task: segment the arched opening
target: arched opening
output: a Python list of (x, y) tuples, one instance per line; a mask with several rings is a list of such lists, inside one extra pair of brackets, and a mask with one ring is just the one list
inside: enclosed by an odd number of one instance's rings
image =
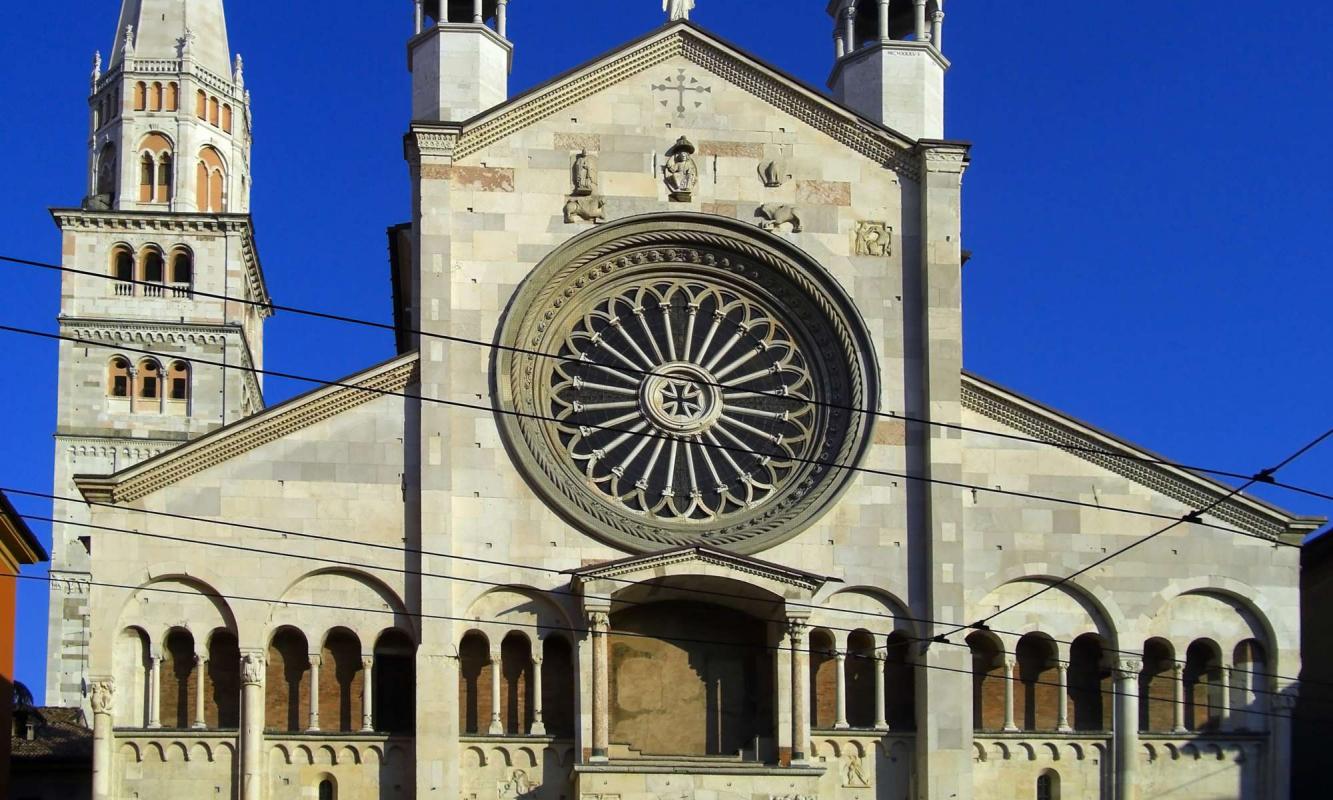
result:
[(135, 111), (143, 111), (147, 109), (147, 84), (144, 82), (138, 82), (134, 85), (133, 94), (133, 106)]
[(1059, 800), (1060, 794), (1060, 786), (1059, 775), (1053, 770), (1048, 769), (1041, 773), (1038, 777), (1036, 784), (1036, 800)]
[(479, 734), (487, 731), (491, 717), (491, 682), (494, 678), (494, 668), (491, 662), (489, 645), (484, 635), (472, 630), (464, 636), (459, 647), (459, 664), (460, 668), (459, 697), (460, 728), (464, 733)]
[(131, 250), (125, 246), (117, 246), (112, 253), (112, 259), (113, 273), (116, 281), (129, 283), (134, 280), (134, 258)]
[(196, 665), (194, 638), (188, 630), (174, 629), (167, 634), (163, 650), (163, 662), (159, 670), (161, 722), (165, 727), (183, 729), (191, 727), (196, 709), (194, 705), (196, 682), (199, 677)]
[(156, 163), (154, 158), (151, 154), (144, 152), (140, 157), (139, 202), (152, 202), (154, 188)]
[(411, 734), (415, 727), (414, 709), (416, 684), (414, 661), (415, 648), (409, 636), (400, 630), (392, 629), (382, 633), (375, 644), (372, 694), (373, 726), (376, 731), (391, 733)]
[(100, 152), (95, 193), (103, 198), (108, 208), (113, 204), (117, 193), (116, 151), (113, 144), (108, 143)]
[[(775, 671), (774, 654), (769, 647), (769, 622), (740, 609), (675, 599), (630, 605), (611, 614), (609, 685), (610, 739), (648, 755), (679, 756), (730, 755), (753, 748), (756, 740), (771, 737), (774, 729), (773, 679)], [(731, 595), (741, 590), (735, 583), (725, 582)], [(745, 609), (770, 607), (741, 603)], [(674, 589), (662, 586), (668, 596)]]
[(172, 82), (167, 85), (166, 94), (165, 107), (167, 111), (174, 112), (178, 110), (179, 106), (179, 86), (176, 82)]
[(317, 792), (318, 796), (318, 800), (336, 800), (337, 796), (336, 785), (332, 777), (324, 777), (319, 782)]
[(876, 721), (875, 672), (881, 665), (876, 659), (875, 639), (871, 633), (858, 629), (848, 635), (847, 657), (844, 663), (847, 706), (846, 713), (848, 724), (854, 728), (873, 728)]
[(157, 183), (154, 196), (158, 202), (169, 202), (173, 196), (173, 160), (170, 152), (164, 152), (159, 154), (157, 162)]
[(138, 366), (137, 373), (137, 390), (136, 397), (141, 403), (136, 406), (136, 410), (141, 411), (152, 410), (153, 406), (159, 403), (161, 398), (161, 365), (154, 359), (142, 359)]
[(306, 638), (301, 631), (285, 626), (274, 634), (269, 646), (266, 676), (266, 725), (270, 730), (293, 732), (304, 730), (309, 713), (309, 652)]
[(221, 112), (221, 128), (228, 134), (232, 133), (233, 123), (233, 114), (231, 104), (223, 104)]
[[(164, 280), (165, 268), (162, 253), (154, 247), (144, 249), (141, 256), (140, 281), (153, 284), (162, 284)], [(145, 293), (155, 296), (160, 296), (160, 286), (144, 287)]]
[(117, 689), (115, 696), (115, 723), (117, 727), (144, 728), (148, 726), (150, 695), (151, 656), (149, 636), (138, 627), (126, 627), (117, 637), (114, 656), (114, 672)]
[(161, 133), (149, 133), (141, 141), (139, 149), (140, 155), (140, 202), (167, 202), (171, 199), (172, 175), (172, 146), (170, 140)]
[(210, 124), (216, 127), (219, 125), (220, 117), (220, 105), (217, 97), (211, 96), (208, 99), (208, 120)]
[(321, 730), (348, 732), (361, 729), (362, 725), (364, 675), (362, 667), (361, 648), (358, 636), (345, 628), (336, 628), (327, 635), (321, 652), (320, 667), (319, 718)]
[[(471, 23), (477, 21), (475, 17), (473, 0), (444, 0), (444, 15), (441, 14), (441, 0), (425, 0), (423, 11), (424, 16), (427, 20), (440, 23)], [(494, 20), (496, 14), (497, 0), (483, 0), (482, 7), (481, 21), (490, 22)]]
[(532, 661), (531, 644), (524, 634), (510, 631), (501, 642), (501, 721), (505, 733), (512, 735), (526, 734), (532, 727)]
[(1191, 643), (1187, 649), (1185, 666), (1182, 674), (1185, 708), (1185, 727), (1191, 731), (1215, 730), (1220, 722), (1221, 692), (1221, 665), (1220, 650), (1216, 643), (1206, 639), (1199, 639)]
[(220, 154), (213, 147), (207, 146), (201, 149), (197, 166), (197, 207), (200, 212), (225, 212), (225, 166)]
[(1233, 692), (1231, 705), (1235, 727), (1239, 730), (1264, 730), (1267, 710), (1266, 702), (1268, 688), (1266, 654), (1263, 644), (1254, 639), (1246, 639), (1236, 645), (1233, 655)]
[(210, 635), (208, 646), (208, 664), (205, 688), (205, 719), (208, 727), (215, 729), (234, 729), (239, 727), (239, 708), (240, 690), (239, 672), (240, 654), (236, 636), (228, 631), (219, 628)]
[(973, 686), (973, 729), (980, 731), (998, 731), (1003, 729), (1005, 721), (1005, 692), (1004, 651), (998, 639), (991, 634), (976, 630), (965, 639), (971, 651)]
[(162, 110), (164, 103), (164, 93), (163, 86), (159, 81), (152, 84), (150, 95), (150, 111), (158, 111)]
[(1054, 642), (1044, 634), (1032, 633), (1021, 637), (1015, 652), (1019, 675), (1019, 683), (1016, 701), (1017, 723), (1021, 729), (1029, 731), (1048, 731), (1057, 729), (1059, 696), (1058, 681), (1058, 652)]
[(169, 367), (167, 380), (168, 388), (168, 400), (184, 402), (190, 400), (190, 369), (187, 363), (182, 361), (174, 361)]
[(198, 90), (196, 94), (196, 117), (201, 120), (206, 120), (207, 116), (207, 94), (202, 90)]
[(111, 359), (108, 366), (107, 389), (107, 396), (114, 398), (121, 398), (128, 399), (130, 395), (130, 363), (125, 357), (117, 356)]
[(575, 688), (572, 649), (567, 639), (560, 635), (548, 635), (542, 642), (543, 661), (542, 666), (542, 682), (543, 718), (549, 736), (560, 738), (573, 738), (575, 714)]
[(192, 282), (193, 273), (192, 256), (187, 250), (177, 250), (172, 254), (171, 275), (171, 282), (178, 288), (188, 288)]
[(1072, 727), (1079, 731), (1105, 731), (1111, 728), (1113, 692), (1112, 672), (1107, 661), (1101, 638), (1095, 634), (1084, 634), (1073, 641), (1070, 650), (1070, 661), (1067, 675)]
[(1173, 648), (1169, 642), (1160, 638), (1153, 638), (1146, 641), (1143, 648), (1143, 664), (1139, 679), (1139, 725), (1141, 730), (1151, 732), (1169, 732), (1174, 728), (1175, 703), (1174, 668), (1176, 663)]
[(892, 731), (912, 731), (916, 729), (915, 705), (915, 672), (911, 652), (912, 638), (900, 631), (894, 631), (887, 639), (884, 664), (885, 674), (885, 685), (886, 719)]
[(838, 679), (837, 675), (836, 644), (833, 634), (825, 629), (819, 628), (811, 631), (809, 638), (809, 663), (810, 719), (813, 728), (820, 729), (834, 728), (837, 716), (837, 706), (836, 689)]

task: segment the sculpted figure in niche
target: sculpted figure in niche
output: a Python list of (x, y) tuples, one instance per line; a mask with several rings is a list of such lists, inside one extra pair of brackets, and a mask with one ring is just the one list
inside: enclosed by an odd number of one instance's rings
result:
[(588, 196), (594, 192), (596, 184), (596, 176), (595, 165), (585, 149), (575, 156), (572, 169), (573, 187), (572, 195), (577, 196)]
[(667, 152), (668, 162), (663, 167), (664, 181), (670, 193), (670, 200), (681, 202), (690, 202), (693, 191), (698, 182), (698, 167), (693, 157), (696, 147), (683, 135)]
[(674, 21), (682, 19), (688, 20), (690, 12), (695, 7), (695, 0), (663, 0), (663, 10), (667, 12), (670, 21)]
[(843, 786), (849, 788), (867, 788), (871, 785), (865, 773), (861, 757), (855, 751), (847, 754), (843, 767)]

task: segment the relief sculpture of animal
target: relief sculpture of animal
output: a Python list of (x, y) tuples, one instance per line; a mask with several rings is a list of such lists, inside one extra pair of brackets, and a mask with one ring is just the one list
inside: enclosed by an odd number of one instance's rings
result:
[(760, 206), (756, 211), (755, 216), (761, 218), (760, 227), (769, 231), (775, 231), (785, 224), (790, 224), (792, 232), (797, 233), (802, 231), (801, 221), (797, 208), (791, 205), (767, 203)]
[(606, 221), (605, 210), (605, 201), (602, 197), (590, 196), (579, 196), (569, 198), (563, 209), (565, 223), (573, 223), (579, 220), (595, 223), (600, 223)]

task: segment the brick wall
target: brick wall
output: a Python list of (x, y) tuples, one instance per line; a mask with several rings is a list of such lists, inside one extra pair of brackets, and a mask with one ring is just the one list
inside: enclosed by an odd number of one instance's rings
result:
[(302, 731), (307, 727), (309, 711), (309, 661), (306, 640), (299, 632), (288, 629), (280, 631), (273, 639), (268, 652), (266, 681), (265, 725), (268, 730), (285, 731)]
[(460, 730), (464, 733), (487, 733), (492, 712), (491, 701), (491, 683), (493, 676), (488, 644), (482, 635), (473, 633), (465, 636), (460, 646), (460, 672), (458, 705), (460, 717)]

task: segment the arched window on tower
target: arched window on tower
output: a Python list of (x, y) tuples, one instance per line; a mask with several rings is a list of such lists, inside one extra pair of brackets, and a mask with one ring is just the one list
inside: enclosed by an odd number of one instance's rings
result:
[(150, 106), (149, 110), (154, 111), (158, 111), (162, 110), (164, 103), (164, 91), (162, 83), (158, 82), (153, 82), (150, 94)]
[(220, 113), (220, 109), (219, 100), (215, 97), (209, 97), (208, 102), (208, 120), (210, 124), (216, 127), (219, 125)]
[(178, 249), (173, 252), (171, 259), (171, 269), (170, 276), (173, 296), (179, 298), (186, 298), (190, 296), (192, 286), (193, 272), (192, 257), (190, 251), (183, 249)]
[(150, 412), (155, 410), (154, 405), (160, 410), (162, 370), (158, 362), (152, 359), (145, 359), (139, 362), (137, 380), (138, 385), (136, 411), (143, 412)]
[(179, 85), (175, 82), (171, 82), (166, 86), (165, 108), (167, 111), (174, 112), (178, 110), (179, 106)]
[(225, 212), (226, 197), (225, 193), (226, 169), (221, 156), (215, 148), (206, 145), (200, 152), (196, 170), (197, 190), (197, 209), (201, 212)]
[(147, 86), (145, 82), (137, 82), (134, 87), (133, 101), (134, 103), (134, 110), (139, 111), (147, 110)]
[(108, 397), (126, 399), (130, 398), (130, 363), (125, 357), (115, 356), (109, 363), (108, 369), (107, 392)]
[(112, 269), (114, 280), (114, 292), (116, 296), (128, 297), (134, 295), (134, 256), (128, 246), (121, 245), (114, 248), (112, 252)]
[(99, 156), (95, 193), (100, 196), (107, 207), (111, 207), (114, 203), (117, 191), (116, 151), (113, 144), (109, 143), (103, 147)]
[(222, 106), (221, 117), (222, 129), (229, 134), (232, 132), (233, 124), (233, 114), (231, 104), (225, 104)]
[(184, 361), (175, 361), (170, 366), (167, 378), (167, 385), (168, 399), (174, 403), (185, 404), (190, 398), (190, 366)]
[(150, 297), (161, 297), (164, 293), (165, 264), (162, 254), (156, 247), (147, 247), (142, 253), (141, 257), (139, 281), (143, 284), (143, 295)]
[(140, 202), (166, 203), (172, 199), (172, 145), (170, 140), (161, 133), (154, 132), (147, 135), (142, 139), (139, 147), (140, 159)]
[(206, 120), (207, 116), (207, 94), (202, 90), (198, 90), (196, 94), (196, 117), (201, 120)]
[(1046, 770), (1038, 777), (1036, 785), (1036, 800), (1059, 800), (1060, 794), (1059, 775), (1053, 770)]

